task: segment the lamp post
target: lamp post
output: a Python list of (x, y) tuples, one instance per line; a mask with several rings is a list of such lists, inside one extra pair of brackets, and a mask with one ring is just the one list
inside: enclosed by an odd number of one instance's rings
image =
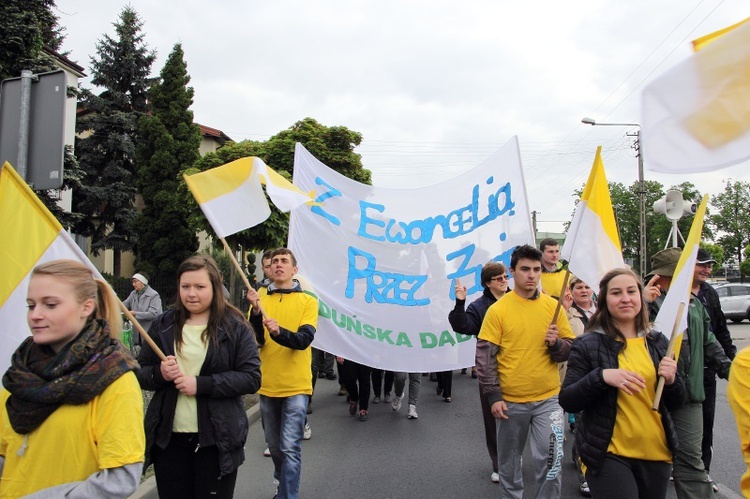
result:
[(640, 147), (640, 138), (641, 126), (637, 123), (597, 123), (593, 118), (584, 117), (581, 122), (588, 125), (597, 126), (639, 127), (635, 135), (636, 140), (635, 145), (638, 163), (638, 179), (640, 224), (639, 239), (639, 250), (640, 274), (642, 278), (646, 276), (646, 267), (647, 263), (646, 258), (646, 208), (645, 191), (643, 167), (643, 156)]

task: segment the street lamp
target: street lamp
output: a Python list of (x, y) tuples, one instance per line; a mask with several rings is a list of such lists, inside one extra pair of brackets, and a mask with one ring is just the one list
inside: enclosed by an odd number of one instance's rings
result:
[(636, 138), (635, 145), (638, 163), (638, 178), (639, 198), (640, 204), (639, 208), (640, 218), (639, 246), (640, 260), (640, 272), (642, 279), (646, 274), (646, 208), (645, 191), (643, 167), (643, 158), (640, 147), (640, 136), (641, 126), (637, 123), (598, 123), (593, 118), (585, 117), (580, 121), (584, 124), (595, 126), (609, 126), (632, 127), (639, 127), (635, 135)]

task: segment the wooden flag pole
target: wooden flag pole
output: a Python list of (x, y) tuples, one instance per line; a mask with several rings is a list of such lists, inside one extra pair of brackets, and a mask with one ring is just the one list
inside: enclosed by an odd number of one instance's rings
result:
[(556, 323), (558, 317), (562, 306), (562, 302), (564, 294), (568, 285), (569, 278), (571, 273), (568, 268), (566, 268), (563, 283), (562, 288), (558, 297), (557, 305), (552, 320), (552, 324)]
[(135, 318), (130, 310), (127, 309), (127, 308), (121, 300), (118, 300), (122, 311), (128, 319), (137, 330), (142, 338), (163, 362), (167, 360), (166, 356), (156, 344)]
[[(681, 302), (678, 308), (678, 312), (673, 327), (672, 334), (670, 338), (666, 354), (665, 357), (673, 357), (674, 351), (674, 346), (677, 336), (685, 306), (685, 302)], [(658, 411), (659, 406), (665, 383), (665, 378), (660, 376), (658, 380), (654, 400), (652, 408), (654, 411)]]
[[(220, 239), (226, 251), (229, 255), (232, 262), (236, 269), (239, 273), (242, 278), (245, 285), (248, 289), (252, 288), (245, 273), (242, 269), (235, 257), (233, 252), (224, 238), (220, 238)], [(269, 319), (259, 300), (257, 305), (264, 319)]]

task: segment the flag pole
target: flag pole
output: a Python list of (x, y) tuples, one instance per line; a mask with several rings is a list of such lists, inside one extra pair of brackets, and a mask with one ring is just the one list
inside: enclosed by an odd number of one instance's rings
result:
[[(677, 315), (673, 327), (666, 354), (665, 357), (673, 357), (674, 351), (674, 346), (680, 325), (685, 306), (685, 302), (680, 302)], [(665, 384), (665, 378), (660, 376), (658, 380), (653, 404), (652, 408), (654, 411), (658, 411), (659, 406)]]
[[(555, 324), (559, 315), (560, 311), (562, 307), (562, 302), (565, 291), (568, 285), (568, 281), (570, 276), (570, 270), (566, 267), (563, 281), (562, 288), (558, 297), (557, 303), (554, 314), (552, 319), (551, 324)], [(549, 345), (545, 339), (545, 344)]]
[(570, 270), (566, 267), (563, 281), (562, 288), (558, 297), (557, 305), (552, 320), (552, 324), (556, 323), (560, 311), (562, 307), (562, 302), (564, 294), (568, 285), (570, 274)]
[[(249, 281), (245, 273), (242, 269), (235, 257), (233, 252), (226, 241), (222, 236), (220, 239), (226, 251), (229, 255), (232, 262), (236, 269), (239, 273), (247, 289), (251, 288)], [(264, 319), (269, 319), (259, 300), (258, 301), (257, 305)]]
[(140, 324), (135, 318), (131, 311), (127, 309), (127, 308), (122, 301), (118, 299), (121, 310), (127, 318), (137, 330), (142, 338), (163, 362), (167, 360), (166, 356)]

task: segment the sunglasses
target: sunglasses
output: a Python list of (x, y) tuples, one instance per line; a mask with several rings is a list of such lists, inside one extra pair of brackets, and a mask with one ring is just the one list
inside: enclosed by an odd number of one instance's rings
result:
[(509, 280), (510, 276), (508, 275), (500, 275), (498, 276), (497, 276), (490, 278), (490, 281), (497, 282), (505, 281)]

